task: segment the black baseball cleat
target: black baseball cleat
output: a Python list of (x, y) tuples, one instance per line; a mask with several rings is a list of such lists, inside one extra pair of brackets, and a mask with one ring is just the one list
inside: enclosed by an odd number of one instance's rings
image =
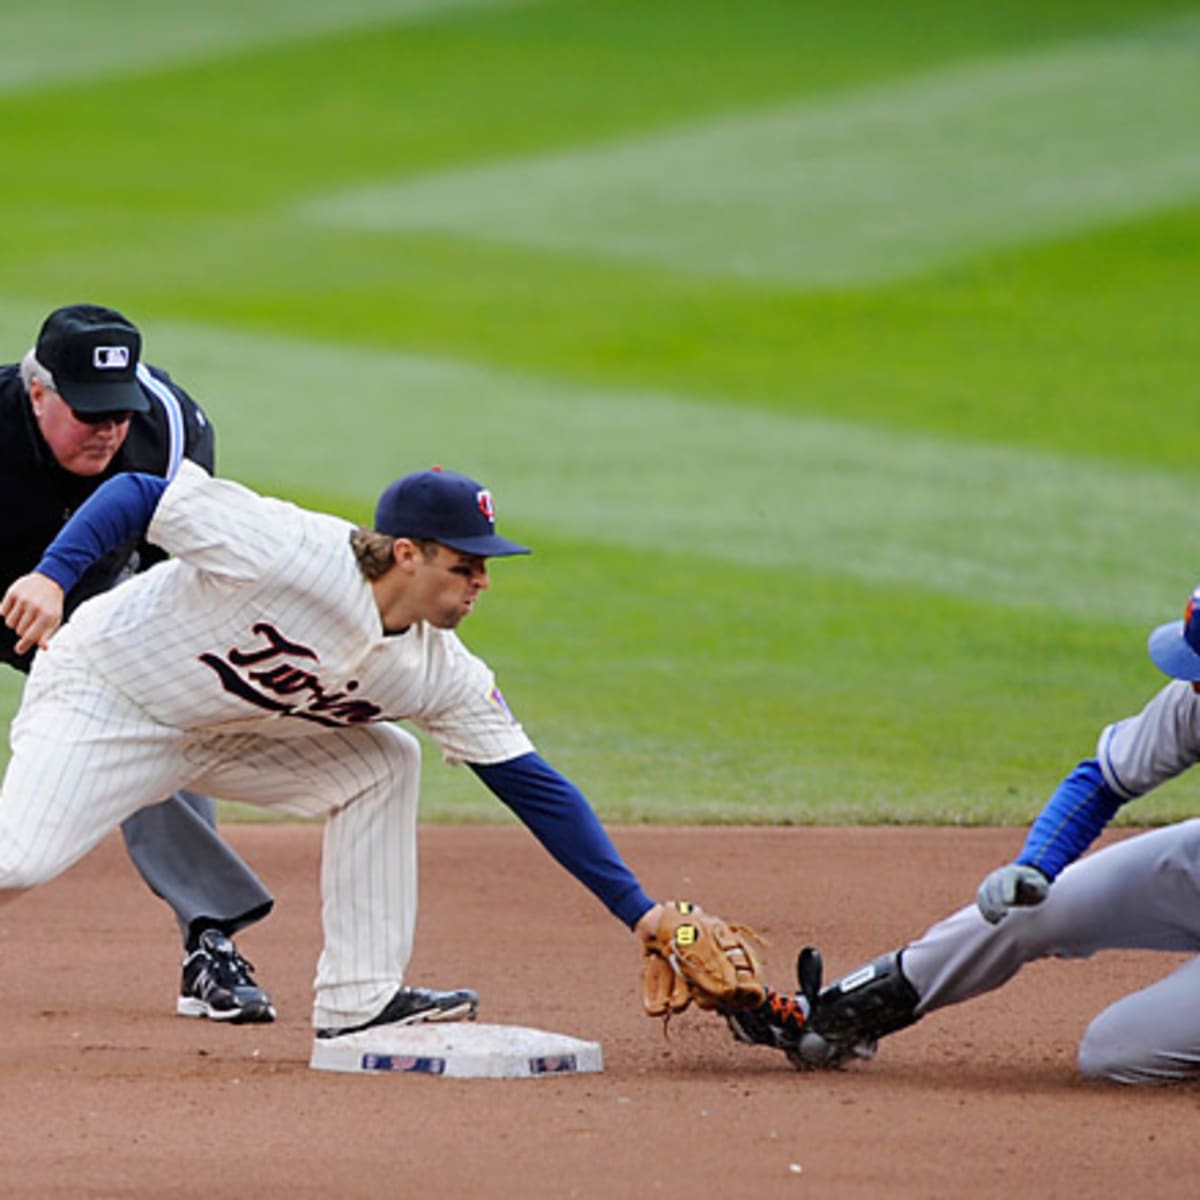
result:
[(236, 1024), (273, 1022), (277, 1014), (268, 994), (254, 981), (252, 964), (242, 957), (229, 937), (216, 930), (208, 930), (201, 934), (197, 948), (184, 958), (180, 996), (177, 1002), (177, 1015), (202, 1018)]
[(767, 987), (764, 1001), (755, 1008), (725, 1012), (727, 1021), (735, 1039), (746, 1044), (758, 1044), (780, 1049), (797, 1046), (807, 1026), (809, 1015), (820, 991), (823, 961), (819, 950), (810, 946), (802, 949), (797, 958), (798, 995), (789, 996)]
[(764, 1001), (756, 1007), (729, 1011), (724, 1014), (731, 1032), (737, 1041), (750, 1045), (761, 1045), (783, 1050), (788, 1044), (798, 1044), (807, 1021), (807, 1005), (802, 997), (790, 996), (767, 987)]
[(797, 1070), (830, 1069), (838, 1067), (852, 1052), (847, 1048), (834, 1046), (810, 1028), (810, 1017), (820, 992), (823, 966), (820, 952), (815, 947), (804, 947), (797, 959), (798, 994), (790, 996), (766, 987), (764, 1001), (755, 1008), (724, 1012), (726, 1020), (735, 1039), (745, 1044), (765, 1046), (781, 1050)]
[(361, 1031), (371, 1027), (389, 1025), (411, 1025), (423, 1023), (470, 1021), (476, 1018), (479, 1002), (478, 995), (473, 989), (465, 988), (447, 991), (419, 988), (400, 987), (385, 1007), (374, 1018), (356, 1025), (334, 1028), (318, 1028), (315, 1035), (319, 1038), (332, 1038)]

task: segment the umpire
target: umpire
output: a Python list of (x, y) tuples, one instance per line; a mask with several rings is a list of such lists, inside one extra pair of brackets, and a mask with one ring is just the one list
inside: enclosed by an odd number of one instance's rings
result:
[[(200, 406), (162, 370), (140, 363), (141, 337), (135, 326), (116, 310), (89, 304), (76, 304), (54, 310), (44, 321), (35, 346), (19, 364), (0, 365), (0, 504), (9, 517), (0, 531), (0, 591), (33, 568), (69, 516), (105, 480), (118, 472), (137, 471), (172, 478), (184, 455), (211, 473), (214, 466), (214, 432)], [(121, 826), (129, 856), (151, 890), (172, 908), (185, 940), (178, 1014), (238, 1023), (274, 1021), (274, 1007), (232, 942), (232, 934), (269, 914), (274, 898), (216, 830), (214, 800), (182, 790), (161, 803), (134, 814)], [(132, 539), (89, 569), (65, 601), (68, 614), (83, 601), (163, 556), (159, 551)], [(13, 631), (0, 625), (0, 659), (27, 673), (32, 654), (17, 655)]]

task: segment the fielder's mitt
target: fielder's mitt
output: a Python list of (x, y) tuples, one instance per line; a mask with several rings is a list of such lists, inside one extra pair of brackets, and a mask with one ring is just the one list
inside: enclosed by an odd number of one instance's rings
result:
[(666, 904), (653, 940), (645, 944), (642, 978), (643, 1002), (647, 1015), (669, 1020), (671, 1014), (683, 1011), (693, 1000), (698, 1008), (726, 1012), (760, 1005), (765, 995), (761, 963), (756, 948), (764, 943), (754, 931), (742, 925), (726, 923), (684, 900)]

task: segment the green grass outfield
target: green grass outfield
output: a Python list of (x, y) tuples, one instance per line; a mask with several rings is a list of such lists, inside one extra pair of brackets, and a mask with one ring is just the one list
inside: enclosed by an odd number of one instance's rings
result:
[[(23, 353), (49, 307), (81, 298), (116, 305), (142, 324), (148, 353), (204, 402), (218, 428), (219, 469), (253, 485), (366, 521), (381, 484), (436, 461), (481, 476), (496, 492), (502, 527), (538, 549), (533, 559), (496, 564), (493, 590), (465, 630), (540, 747), (612, 821), (1025, 823), (1106, 722), (1135, 710), (1161, 683), (1143, 649), (1148, 628), (1179, 613), (1200, 572), (1195, 512), (1200, 344), (1200, 5), (1099, 0), (817, 4), (808, 0), (340, 0), (219, 0), (199, 6), (176, 0), (8, 0), (0, 9), (8, 60), (0, 65), (0, 322), (8, 361)], [(423, 805), (427, 819), (495, 819), (504, 813), (467, 772), (445, 770), (428, 755)], [(1176, 819), (1196, 809), (1195, 784), (1184, 779), (1130, 809), (1136, 822)], [(17, 699), (16, 676), (3, 679), (6, 712)]]

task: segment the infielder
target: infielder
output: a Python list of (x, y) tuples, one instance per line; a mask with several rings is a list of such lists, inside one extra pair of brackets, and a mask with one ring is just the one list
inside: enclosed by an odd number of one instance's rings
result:
[[(407, 719), (428, 731), (451, 763), (464, 763), (523, 820), (553, 856), (648, 944), (665, 909), (651, 900), (621, 858), (582, 793), (541, 758), (509, 710), (487, 665), (467, 650), (454, 631), (489, 585), (488, 558), (529, 552), (495, 532), (491, 494), (468, 477), (436, 469), (404, 477), (381, 494), (373, 532), (254, 493), (184, 462), (172, 481), (130, 474), (104, 484), (54, 541), (35, 572), (9, 588), (0, 609), (24, 645), (41, 645), (13, 728), (13, 755), (0, 792), (0, 888), (16, 890), (51, 880), (97, 844), (117, 823), (163, 794), (185, 786), (305, 816), (327, 815), (321, 875), (324, 945), (316, 971), (314, 1021), (319, 1036), (334, 1036), (377, 1024), (472, 1018), (478, 998), (470, 988), (442, 991), (404, 986), (416, 914), (416, 830), (420, 757), (418, 740), (392, 723)], [(53, 639), (61, 602), (90, 562), (127, 537), (142, 533), (175, 557), (83, 605)]]
[(851, 972), (818, 993), (810, 986), (796, 999), (772, 993), (759, 1011), (730, 1018), (735, 1037), (784, 1049), (796, 1066), (833, 1065), (848, 1057), (871, 1057), (878, 1038), (909, 1026), (928, 1013), (1000, 987), (1027, 962), (1046, 957), (1086, 957), (1104, 949), (1147, 949), (1197, 954), (1165, 978), (1112, 1004), (1091, 1022), (1078, 1049), (1078, 1066), (1084, 1077), (1133, 1084), (1154, 1084), (1200, 1078), (1200, 820), (1191, 820), (1123, 840), (1079, 859), (1120, 808), (1200, 762), (1200, 587), (1190, 597), (1184, 619), (1159, 626), (1149, 637), (1150, 658), (1172, 680), (1136, 715), (1107, 726), (1100, 735), (1096, 755), (1081, 761), (1057, 788), (1033, 824), (1017, 860), (990, 873), (978, 888), (976, 902), (933, 926), (918, 939)]
[[(200, 406), (163, 371), (140, 362), (141, 339), (138, 331), (119, 311), (80, 303), (55, 310), (44, 321), (34, 347), (20, 364), (0, 365), (0, 503), (10, 516), (0, 533), (0, 586), (4, 587), (31, 570), (67, 518), (105, 479), (123, 471), (141, 471), (170, 478), (185, 458), (213, 470), (214, 432)], [(230, 935), (267, 915), (274, 901), (257, 877), (217, 832), (213, 800), (193, 792), (179, 791), (164, 802), (131, 815), (121, 826), (130, 858), (152, 891), (171, 906), (184, 938), (184, 962), (177, 1013), (239, 1023), (273, 1020), (274, 1009)], [(162, 555), (131, 537), (83, 574), (67, 595), (66, 612)], [(29, 671), (30, 652), (18, 653), (10, 630), (0, 628), (0, 659), (21, 671)]]

